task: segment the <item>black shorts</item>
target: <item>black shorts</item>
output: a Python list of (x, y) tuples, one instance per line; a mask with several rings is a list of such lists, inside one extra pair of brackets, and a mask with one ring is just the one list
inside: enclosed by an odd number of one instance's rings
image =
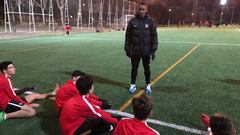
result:
[(105, 132), (111, 131), (109, 130), (112, 128), (111, 124), (104, 120), (105, 119), (99, 118), (87, 118), (84, 122), (79, 128), (75, 130), (74, 135), (80, 135), (85, 132), (89, 130), (91, 130), (91, 134), (97, 135), (102, 134)]
[(21, 108), (24, 104), (20, 102), (12, 100), (8, 103), (8, 104), (5, 110), (4, 111), (5, 113), (9, 113), (14, 112), (21, 110)]

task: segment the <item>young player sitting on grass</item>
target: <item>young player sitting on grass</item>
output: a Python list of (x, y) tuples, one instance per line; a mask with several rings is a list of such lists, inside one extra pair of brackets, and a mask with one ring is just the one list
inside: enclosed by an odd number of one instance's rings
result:
[(203, 123), (208, 130), (208, 135), (236, 135), (236, 129), (235, 129), (233, 124), (231, 120), (227, 117), (221, 114), (217, 113), (215, 114), (211, 116), (210, 115), (210, 119), (206, 114), (201, 114), (201, 119)]
[(148, 96), (144, 95), (139, 96), (141, 97), (137, 97), (133, 98), (132, 103), (133, 112), (134, 118), (125, 118), (119, 121), (114, 131), (114, 134), (112, 135), (159, 135), (159, 133), (147, 125), (146, 121), (148, 117), (152, 114), (152, 103)]
[[(81, 77), (85, 76), (85, 73), (84, 73), (79, 70), (76, 70), (72, 72), (72, 79), (68, 80), (64, 85), (60, 87), (59, 91), (57, 93), (55, 101), (55, 106), (58, 113), (60, 113), (65, 102), (67, 101), (74, 96), (79, 94), (79, 92), (76, 87), (76, 81)], [(111, 107), (107, 100), (100, 99), (100, 98), (92, 93), (91, 94), (90, 92), (88, 97), (85, 97), (92, 102), (96, 105), (97, 105), (104, 109), (110, 109)]]
[(31, 104), (34, 100), (38, 99), (42, 99), (53, 96), (54, 96), (51, 91), (51, 93), (43, 94), (33, 93), (28, 95), (23, 98), (21, 98), (15, 93), (11, 78), (11, 76), (15, 75), (16, 74), (16, 70), (13, 64), (13, 62), (9, 61), (4, 61), (0, 63), (0, 70), (2, 74), (0, 74), (0, 107), (2, 111), (0, 114), (0, 121), (3, 120), (11, 118), (28, 117), (32, 117), (36, 115), (36, 111), (32, 108), (34, 107), (38, 107), (40, 105), (38, 104)]
[(60, 125), (62, 132), (63, 135), (79, 135), (85, 132), (90, 130), (91, 131), (90, 135), (99, 135), (106, 132), (113, 130), (113, 126), (112, 125), (117, 123), (118, 119), (114, 118), (108, 113), (103, 110), (99, 107), (97, 106), (88, 99), (89, 94), (94, 92), (93, 91), (93, 80), (88, 76), (83, 76), (78, 79), (76, 83), (76, 86), (79, 92), (80, 93), (76, 95), (67, 101), (63, 106), (60, 116)]

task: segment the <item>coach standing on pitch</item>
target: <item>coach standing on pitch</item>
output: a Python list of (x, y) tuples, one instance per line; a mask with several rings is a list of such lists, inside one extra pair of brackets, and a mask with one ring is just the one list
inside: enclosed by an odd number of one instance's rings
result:
[(144, 3), (140, 3), (139, 5), (139, 9), (136, 15), (129, 21), (125, 37), (125, 49), (124, 47), (127, 56), (132, 59), (131, 60), (132, 69), (131, 72), (131, 84), (129, 90), (130, 94), (136, 91), (136, 87), (135, 82), (136, 82), (137, 72), (140, 60), (142, 59), (144, 70), (146, 85), (145, 89), (146, 93), (151, 93), (150, 80), (151, 73), (150, 68), (150, 57), (151, 57), (153, 61), (155, 57), (155, 53), (157, 49), (158, 45), (157, 33), (155, 24), (152, 18), (150, 18), (147, 14), (147, 8), (145, 4)]

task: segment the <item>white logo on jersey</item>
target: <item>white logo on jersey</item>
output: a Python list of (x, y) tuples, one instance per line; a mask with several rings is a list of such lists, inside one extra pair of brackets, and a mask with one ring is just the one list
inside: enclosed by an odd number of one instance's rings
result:
[(149, 24), (145, 24), (145, 28), (148, 28), (149, 26)]

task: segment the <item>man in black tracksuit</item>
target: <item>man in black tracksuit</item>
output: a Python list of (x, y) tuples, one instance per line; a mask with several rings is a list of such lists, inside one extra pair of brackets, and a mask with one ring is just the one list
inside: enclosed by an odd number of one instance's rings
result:
[(129, 22), (126, 33), (125, 38), (125, 49), (124, 47), (127, 56), (132, 59), (131, 60), (132, 67), (131, 74), (131, 84), (129, 90), (130, 94), (136, 91), (136, 87), (135, 82), (136, 82), (137, 72), (140, 60), (142, 59), (144, 70), (146, 85), (145, 91), (148, 93), (151, 93), (150, 80), (151, 71), (150, 70), (150, 57), (151, 55), (153, 61), (155, 57), (155, 51), (157, 50), (158, 44), (157, 34), (156, 27), (153, 20), (145, 13), (147, 13), (146, 6), (145, 4), (141, 3), (139, 6), (139, 10), (136, 15), (136, 16), (132, 18)]

